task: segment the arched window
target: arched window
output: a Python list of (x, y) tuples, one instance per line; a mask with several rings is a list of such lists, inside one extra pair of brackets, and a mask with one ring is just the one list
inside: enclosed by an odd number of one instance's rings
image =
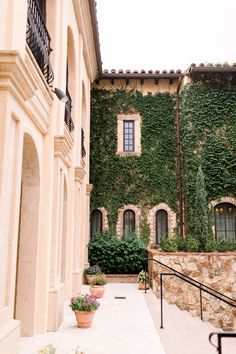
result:
[(123, 234), (126, 235), (135, 231), (135, 215), (134, 211), (128, 209), (124, 211), (123, 218)]
[(162, 239), (166, 238), (168, 235), (168, 215), (166, 211), (162, 209), (161, 209), (156, 212), (156, 243), (160, 243)]
[(91, 216), (91, 221), (90, 236), (91, 238), (97, 233), (102, 231), (102, 212), (100, 210), (96, 209), (92, 211)]
[(233, 204), (227, 203), (222, 203), (215, 206), (214, 211), (215, 230), (215, 234), (217, 239), (223, 238), (231, 240), (235, 242), (236, 240), (236, 208)]

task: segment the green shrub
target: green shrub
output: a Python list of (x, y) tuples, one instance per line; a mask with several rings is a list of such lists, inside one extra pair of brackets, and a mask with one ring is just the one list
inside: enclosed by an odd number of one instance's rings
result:
[(206, 241), (205, 247), (204, 251), (207, 252), (213, 252), (217, 250), (217, 243), (214, 239), (213, 237), (208, 237)]
[(98, 234), (90, 241), (88, 245), (89, 257), (89, 261), (91, 265), (95, 264), (99, 264), (103, 272), (109, 274), (137, 274), (143, 269), (144, 265), (144, 261), (147, 256), (146, 248), (140, 239), (133, 234), (125, 236), (121, 239), (120, 239), (114, 234), (108, 231)]
[(186, 238), (186, 251), (189, 252), (199, 252), (200, 248), (200, 242), (197, 238), (192, 235), (188, 235)]
[(176, 235), (178, 236), (174, 236), (176, 240), (177, 244), (177, 250), (180, 251), (186, 251), (186, 240), (181, 237), (182, 236)]
[(200, 249), (200, 244), (199, 240), (192, 235), (188, 235), (185, 239), (177, 235), (175, 235), (161, 241), (161, 246), (163, 251), (168, 252), (184, 251), (189, 252), (198, 252)]
[[(166, 252), (187, 251), (187, 240), (178, 235), (174, 235), (170, 237), (161, 241), (161, 244), (162, 250)], [(191, 248), (191, 245), (189, 245), (189, 248)], [(189, 250), (190, 252), (190, 249)]]
[(223, 239), (223, 238), (218, 241), (216, 241), (216, 247), (217, 251), (222, 252), (231, 251), (235, 251), (236, 249), (236, 243), (232, 242), (234, 241)]
[[(193, 235), (189, 235), (184, 239), (177, 235), (178, 236), (173, 236), (168, 238), (161, 241), (161, 247), (163, 251), (168, 252), (184, 251), (187, 252), (201, 252), (199, 251), (208, 252), (212, 252), (217, 251), (219, 252), (236, 251), (236, 243), (230, 240), (223, 239), (223, 238), (218, 241), (215, 241), (214, 238), (208, 235), (204, 248), (201, 247), (201, 243), (199, 239), (198, 239)], [(154, 248), (154, 246), (151, 247)]]
[(161, 240), (161, 246), (163, 251), (168, 252), (176, 252), (177, 250), (177, 244), (176, 237), (171, 237)]

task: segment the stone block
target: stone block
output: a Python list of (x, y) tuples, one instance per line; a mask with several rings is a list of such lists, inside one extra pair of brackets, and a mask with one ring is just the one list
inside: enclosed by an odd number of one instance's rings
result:
[(214, 312), (218, 311), (220, 308), (220, 300), (216, 299), (211, 299), (210, 301), (210, 305)]

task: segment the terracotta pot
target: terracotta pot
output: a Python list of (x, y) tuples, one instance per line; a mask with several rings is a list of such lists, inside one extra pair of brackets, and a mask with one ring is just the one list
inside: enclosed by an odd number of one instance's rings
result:
[(99, 298), (101, 298), (103, 296), (105, 291), (105, 287), (100, 285), (92, 285), (90, 288), (90, 294), (95, 296)]
[[(139, 283), (138, 289), (141, 290), (145, 290), (145, 283)], [(149, 289), (149, 285), (150, 284), (146, 283), (146, 289)]]
[(89, 312), (85, 311), (74, 311), (75, 313), (77, 324), (79, 328), (87, 328), (91, 327), (94, 316), (96, 310), (94, 310)]

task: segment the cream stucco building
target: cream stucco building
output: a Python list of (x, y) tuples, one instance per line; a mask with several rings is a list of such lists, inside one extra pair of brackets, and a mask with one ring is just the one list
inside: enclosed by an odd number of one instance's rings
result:
[[(89, 183), (89, 142), (90, 86), (97, 74), (97, 64), (98, 58), (94, 36), (94, 25), (96, 18), (95, 1), (83, 0), (2, 0), (0, 4), (1, 20), (0, 45), (0, 246), (0, 353), (17, 353), (20, 334), (25, 336), (56, 330), (63, 320), (63, 301), (78, 292), (82, 281), (83, 270), (87, 262), (86, 247), (89, 235), (89, 208), (90, 194), (92, 187)], [(66, 103), (61, 102), (54, 93), (55, 88), (62, 90), (69, 99)]]

